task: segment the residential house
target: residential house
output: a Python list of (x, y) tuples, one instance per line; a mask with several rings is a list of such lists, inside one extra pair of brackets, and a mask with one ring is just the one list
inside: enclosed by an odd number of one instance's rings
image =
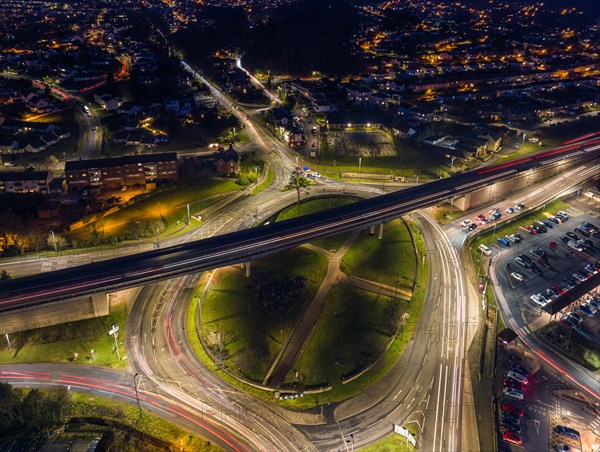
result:
[(103, 95), (94, 94), (94, 101), (104, 109), (108, 111), (114, 111), (118, 109), (122, 103), (120, 100), (114, 97), (109, 94), (101, 94)]
[(211, 156), (214, 160), (214, 167), (217, 173), (225, 175), (236, 174), (239, 170), (240, 160), (240, 156), (238, 152), (234, 150), (231, 144), (228, 150), (220, 149)]
[(53, 173), (50, 171), (34, 171), (30, 168), (29, 170), (16, 172), (0, 172), (0, 192), (19, 193), (23, 193), (32, 192), (46, 194), (50, 194), (49, 185), (50, 182), (53, 178)]

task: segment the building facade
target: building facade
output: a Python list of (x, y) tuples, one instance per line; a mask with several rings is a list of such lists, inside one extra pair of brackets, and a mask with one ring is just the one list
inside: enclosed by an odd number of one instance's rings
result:
[(129, 186), (178, 180), (178, 166), (176, 153), (163, 153), (159, 154), (133, 155), (115, 158), (69, 161), (64, 165), (68, 188), (70, 192), (91, 188), (117, 188), (123, 186)]
[(11, 172), (0, 172), (0, 192), (19, 193), (29, 193), (33, 192), (45, 194), (50, 194), (49, 183), (53, 178), (53, 173), (50, 171), (29, 171)]

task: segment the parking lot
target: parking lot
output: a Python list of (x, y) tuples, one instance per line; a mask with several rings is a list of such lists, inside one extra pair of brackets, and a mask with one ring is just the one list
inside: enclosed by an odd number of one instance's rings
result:
[[(533, 234), (523, 229), (514, 231), (521, 240), (517, 243), (503, 237), (505, 244), (495, 242), (487, 245), (492, 254), (487, 258), (496, 259), (496, 275), (505, 296), (510, 303), (525, 315), (539, 315), (542, 306), (581, 282), (597, 271), (597, 264), (600, 260), (600, 234), (584, 236), (572, 231), (576, 228), (580, 230), (582, 223), (597, 224), (597, 219), (570, 208), (570, 218), (566, 221), (546, 228), (547, 232)], [(588, 244), (585, 249), (574, 243), (579, 239), (584, 239)], [(595, 317), (600, 317), (597, 313)]]
[[(517, 241), (504, 236), (493, 237), (481, 250), (483, 262), (488, 264), (493, 261), (495, 268), (495, 275), (512, 316), (522, 319), (526, 329), (546, 325), (552, 320), (542, 307), (597, 272), (600, 255), (600, 234), (590, 234), (587, 227), (581, 228), (585, 222), (599, 227), (599, 221), (593, 216), (597, 212), (586, 212), (570, 206), (565, 212), (569, 218), (549, 226), (543, 221), (547, 217), (540, 217), (538, 222), (546, 229), (533, 232), (521, 227), (515, 230)], [(568, 430), (564, 432), (556, 427), (570, 427), (576, 416), (560, 417), (554, 416), (557, 407), (539, 402), (550, 397), (541, 388), (547, 385), (547, 377), (542, 373), (527, 376), (528, 384), (524, 385), (506, 375), (516, 363), (511, 361), (504, 364), (497, 386), (499, 396), (498, 411), (498, 421), (501, 450), (520, 450), (524, 448), (532, 450), (557, 450), (557, 445), (568, 445), (573, 450), (585, 450), (584, 435), (593, 437), (597, 433), (584, 425), (577, 426), (581, 433), (581, 438)], [(563, 323), (554, 330), (571, 341), (574, 329), (592, 347), (600, 348), (600, 308), (595, 309), (593, 304), (587, 308), (580, 308), (581, 304), (590, 300), (592, 293), (566, 308), (553, 319)], [(514, 416), (503, 413), (502, 407), (506, 402), (523, 411), (524, 416)], [(512, 387), (518, 391), (522, 390), (522, 401), (520, 394), (505, 388)], [(574, 315), (581, 320), (571, 322), (568, 318)], [(587, 243), (572, 243), (585, 238)]]

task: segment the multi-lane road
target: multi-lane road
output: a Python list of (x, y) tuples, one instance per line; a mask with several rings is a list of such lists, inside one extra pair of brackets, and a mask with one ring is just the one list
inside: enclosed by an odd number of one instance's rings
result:
[(551, 169), (558, 172), (565, 166), (591, 160), (600, 156), (600, 145), (572, 148), (566, 152), (554, 151), (520, 161), (465, 173), (352, 204), (325, 211), (256, 228), (238, 231), (212, 238), (116, 259), (109, 262), (99, 262), (49, 273), (11, 280), (0, 283), (0, 310), (8, 310), (106, 291), (112, 291), (238, 263), (245, 262), (321, 238), (339, 233), (383, 223), (419, 208), (430, 206), (449, 198), (475, 190), (515, 176), (521, 172)]
[[(1, 377), (19, 384), (40, 385), (71, 384), (73, 390), (94, 391), (135, 402), (133, 374), (140, 373), (140, 402), (144, 408), (157, 412), (231, 450), (346, 450), (367, 445), (390, 434), (393, 424), (402, 424), (419, 431), (421, 450), (471, 450), (469, 442), (475, 439), (472, 427), (464, 429), (463, 417), (472, 414), (472, 401), (464, 399), (465, 348), (471, 339), (479, 316), (477, 297), (463, 275), (459, 256), (446, 232), (421, 211), (414, 215), (418, 220), (426, 242), (431, 276), (424, 311), (431, 314), (424, 317), (404, 354), (389, 373), (364, 393), (350, 400), (305, 415), (272, 407), (229, 386), (200, 364), (187, 343), (185, 314), (196, 276), (185, 276), (177, 280), (164, 281), (142, 288), (129, 316), (127, 344), (133, 369), (126, 373), (66, 366), (4, 367), (0, 368)], [(256, 224), (258, 207), (247, 201), (233, 212), (221, 211), (208, 221), (209, 226), (183, 239), (202, 238), (227, 231), (231, 233), (203, 242), (209, 244), (234, 237), (242, 242), (231, 245), (228, 263), (239, 262), (336, 232), (368, 226), (450, 197), (452, 193), (466, 192), (509, 176), (522, 167), (540, 165), (541, 161), (530, 160), (464, 177), (441, 181), (405, 191), (403, 196), (380, 197), (324, 216), (313, 216), (313, 225), (304, 218), (299, 226), (291, 223), (248, 231), (234, 231)], [(236, 109), (215, 87), (216, 96), (244, 120), (251, 136), (265, 150), (273, 149), (274, 139), (253, 126), (246, 112)], [(269, 155), (277, 172), (277, 186), (284, 184), (292, 162), (286, 153), (277, 151)], [(207, 269), (208, 248), (190, 248), (189, 264), (199, 265), (192, 270)], [(182, 260), (181, 254), (171, 263), (164, 257), (174, 250), (177, 254), (190, 245), (185, 244), (166, 253), (147, 254), (164, 266)], [(274, 189), (260, 205), (261, 217), (278, 205)], [(143, 281), (156, 279), (156, 274), (128, 275)], [(548, 155), (544, 161), (558, 165), (561, 155)], [(135, 265), (127, 271), (138, 272), (156, 268)], [(83, 267), (83, 278), (73, 284), (85, 283), (90, 267)], [(254, 254), (238, 254), (248, 247), (254, 247)], [(129, 262), (136, 262), (144, 255), (132, 257)], [(114, 277), (105, 272), (101, 278)], [(594, 148), (591, 158), (599, 154)]]

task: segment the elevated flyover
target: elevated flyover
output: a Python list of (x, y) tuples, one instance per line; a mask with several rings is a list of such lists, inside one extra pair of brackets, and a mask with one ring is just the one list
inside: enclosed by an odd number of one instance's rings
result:
[(570, 146), (503, 164), (460, 174), (452, 177), (317, 213), (255, 228), (243, 230), (185, 244), (124, 257), (6, 281), (0, 282), (0, 312), (6, 312), (53, 302), (112, 292), (162, 280), (234, 264), (247, 262), (321, 238), (340, 233), (381, 224), (419, 208), (425, 207), (516, 177), (522, 177), (539, 172), (549, 176), (559, 173), (568, 167), (600, 157), (600, 146), (599, 141), (582, 145)]

